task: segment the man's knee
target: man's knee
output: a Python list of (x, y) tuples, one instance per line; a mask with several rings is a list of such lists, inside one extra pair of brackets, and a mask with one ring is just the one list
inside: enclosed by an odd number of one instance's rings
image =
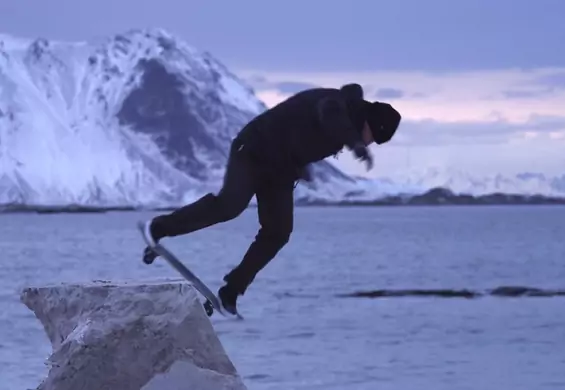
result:
[(293, 230), (291, 225), (286, 226), (282, 225), (274, 227), (262, 228), (259, 233), (260, 236), (271, 244), (275, 248), (279, 249), (285, 246), (289, 241)]

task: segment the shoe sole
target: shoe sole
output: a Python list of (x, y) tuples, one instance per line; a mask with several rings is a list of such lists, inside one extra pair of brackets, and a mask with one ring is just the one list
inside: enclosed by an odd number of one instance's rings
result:
[(150, 231), (151, 221), (149, 220), (144, 223), (143, 231), (144, 237), (150, 247), (154, 248), (156, 244), (156, 243), (153, 238)]
[(143, 260), (144, 263), (149, 265), (152, 264), (159, 255), (152, 249), (155, 247), (156, 243), (153, 238), (150, 231), (151, 222), (150, 220), (145, 222), (143, 228), (142, 232), (145, 240), (153, 255), (144, 253)]

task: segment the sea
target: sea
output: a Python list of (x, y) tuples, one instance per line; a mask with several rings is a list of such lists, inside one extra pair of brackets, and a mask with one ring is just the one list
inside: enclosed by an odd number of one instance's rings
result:
[[(565, 206), (526, 206), (300, 207), (296, 209), (294, 231), (288, 245), (262, 270), (239, 304), (244, 322), (214, 316), (210, 319), (226, 351), (249, 390), (565, 390), (565, 297), (557, 293), (565, 289)], [(147, 266), (141, 262), (142, 242), (134, 223), (155, 216), (157, 212), (113, 212), (76, 214), (0, 214), (0, 390), (35, 389), (48, 372), (45, 362), (52, 350), (41, 323), (18, 298), (23, 287), (99, 280), (126, 281), (179, 278), (175, 271), (163, 262)], [(237, 219), (185, 236), (162, 241), (215, 290), (220, 286), (223, 275), (238, 263), (259, 228), (255, 208), (249, 208)], [(534, 295), (493, 294), (501, 291), (538, 291)], [(472, 294), (445, 294), (449, 291), (466, 291)]]

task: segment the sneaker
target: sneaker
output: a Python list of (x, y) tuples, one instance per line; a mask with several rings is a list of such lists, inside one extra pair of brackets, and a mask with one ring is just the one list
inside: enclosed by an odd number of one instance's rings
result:
[(237, 308), (237, 302), (238, 294), (226, 284), (220, 288), (218, 292), (218, 296), (224, 309), (228, 312), (233, 315), (238, 315)]
[(159, 256), (155, 251), (153, 251), (151, 247), (147, 246), (144, 250), (142, 259), (144, 263), (149, 265), (153, 263), (155, 259)]
[(159, 255), (151, 248), (159, 242), (155, 239), (152, 233), (151, 229), (152, 219), (144, 223), (143, 231), (143, 235), (145, 240), (148, 245), (144, 250), (143, 255), (143, 262), (147, 264), (152, 264)]

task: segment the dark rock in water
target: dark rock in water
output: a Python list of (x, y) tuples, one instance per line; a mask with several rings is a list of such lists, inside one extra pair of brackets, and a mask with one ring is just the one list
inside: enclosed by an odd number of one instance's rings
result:
[[(364, 205), (369, 206), (402, 206), (457, 205), (565, 205), (565, 197), (557, 197), (538, 195), (528, 195), (497, 193), (481, 195), (460, 194), (456, 194), (449, 189), (441, 187), (437, 187), (420, 194), (396, 195), (384, 196), (378, 199), (363, 201), (351, 201), (345, 200), (336, 203), (340, 205), (360, 206)], [(327, 202), (324, 204), (331, 204)]]
[(117, 206), (111, 207), (89, 206), (85, 205), (76, 205), (72, 204), (68, 205), (41, 205), (11, 204), (0, 205), (0, 213), (27, 213), (48, 214), (71, 213), (104, 213), (112, 211), (133, 211), (137, 208), (130, 206), (125, 206), (121, 207)]
[(437, 289), (402, 289), (400, 290), (376, 290), (355, 292), (350, 294), (339, 295), (342, 297), (357, 297), (370, 298), (393, 297), (423, 296), (449, 298), (474, 298), (483, 294), (467, 290)]
[(520, 286), (503, 286), (490, 290), (490, 294), (494, 296), (511, 297), (518, 297), (522, 296), (539, 297), (565, 296), (565, 290), (547, 290), (535, 288)]
[(468, 194), (456, 194), (448, 189), (442, 188), (434, 188), (420, 195), (412, 196), (406, 203), (410, 205), (438, 205), (442, 204), (461, 205), (530, 205), (553, 204), (558, 204), (565, 205), (565, 198), (536, 195), (508, 194), (502, 193), (496, 193), (473, 196)]
[(451, 190), (444, 188), (434, 188), (420, 195), (416, 195), (410, 198), (408, 204), (441, 204), (452, 203), (457, 197)]
[(466, 289), (457, 290), (451, 289), (387, 289), (363, 291), (359, 291), (351, 293), (337, 295), (338, 297), (351, 298), (375, 298), (398, 297), (429, 297), (452, 298), (464, 298), (468, 299), (486, 296), (507, 297), (544, 297), (565, 296), (565, 290), (543, 289), (520, 286), (503, 286), (484, 291), (477, 291)]

